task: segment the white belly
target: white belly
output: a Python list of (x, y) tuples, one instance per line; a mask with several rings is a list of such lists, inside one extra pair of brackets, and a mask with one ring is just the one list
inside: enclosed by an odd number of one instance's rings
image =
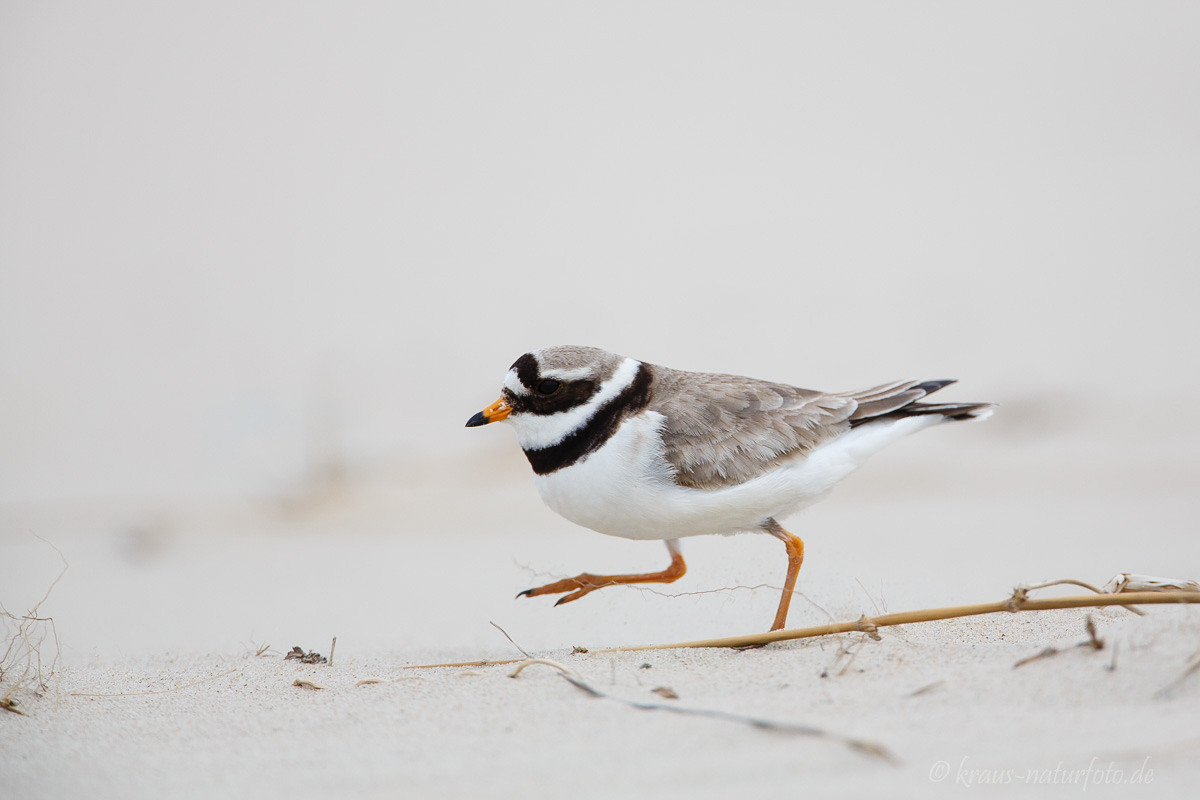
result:
[(535, 479), (541, 497), (548, 506), (567, 519), (598, 532), (633, 539), (671, 539), (695, 535), (736, 533), (755, 529), (768, 518), (780, 519), (825, 497), (836, 484), (860, 466), (868, 456), (900, 436), (941, 420), (937, 417), (913, 417), (890, 423), (862, 426), (816, 449), (805, 458), (797, 459), (748, 482), (728, 488), (709, 490), (681, 487), (673, 481), (658, 434), (662, 416), (648, 412), (626, 420), (603, 447), (573, 465)]

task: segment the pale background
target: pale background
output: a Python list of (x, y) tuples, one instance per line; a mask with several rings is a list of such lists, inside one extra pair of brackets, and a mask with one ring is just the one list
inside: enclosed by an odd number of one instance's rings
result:
[[(32, 533), (66, 546), (82, 613), (97, 616), (67, 636), (85, 652), (122, 636), (153, 650), (195, 629), (104, 625), (104, 593), (126, 591), (144, 613), (175, 613), (161, 560), (190, 542), (220, 542), (201, 588), (233, 591), (237, 608), (263, 601), (236, 595), (242, 568), (271, 596), (287, 581), (249, 556), (254, 532), (273, 531), (262, 557), (272, 564), (307, 530), (340, 571), (357, 569), (345, 537), (376, 533), (389, 555), (370, 558), (382, 575), (347, 580), (348, 588), (380, 584), (402, 562), (444, 588), (468, 548), (451, 537), (475, 534), (504, 589), (455, 591), (465, 611), (521, 608), (506, 599), (541, 573), (654, 566), (662, 552), (580, 531), (541, 507), (509, 430), (463, 428), (466, 418), (495, 398), (504, 369), (524, 350), (551, 343), (586, 343), (677, 367), (742, 373), (814, 388), (850, 389), (900, 377), (959, 377), (945, 398), (1000, 402), (993, 421), (902, 442), (797, 525), (811, 544), (806, 580), (823, 568), (879, 592), (913, 591), (913, 584), (988, 586), (1076, 570), (1200, 573), (1196, 345), (1200, 247), (1200, 8), (1193, 4), (771, 4), (6, 3), (0, 34), (0, 538), (11, 547), (0, 582), (36, 593), (58, 563)], [(728, 580), (777, 583), (775, 543), (688, 543), (746, 571)], [(116, 563), (87, 570), (85, 547), (111, 554)], [(866, 527), (873, 538), (836, 538)], [(358, 614), (384, 604), (368, 595)]]
[(1009, 409), (984, 436), (1001, 445), (1093, 447), (1096, 459), (1194, 451), (1200, 191), (1200, 9), (1193, 3), (870, 4), (550, 3), (3, 3), (0, 43), (0, 503), (96, 497), (209, 497), (279, 492), (301, 477), (314, 447), (351, 465), (477, 454), (500, 436), (461, 428), (468, 415), (493, 399), (505, 367), (522, 352), (547, 343), (587, 343), (673, 366), (737, 372), (818, 388), (845, 389), (903, 376), (961, 378), (954, 397), (1000, 401)]
[[(476, 683), (456, 672), (361, 693), (354, 682), (417, 662), (517, 656), (491, 620), (536, 654), (761, 631), (773, 615), (785, 561), (769, 536), (688, 540), (689, 575), (669, 588), (606, 590), (567, 606), (512, 598), (521, 588), (580, 571), (641, 571), (666, 566), (663, 548), (579, 530), (541, 506), (511, 430), (462, 426), (497, 395), (504, 369), (525, 350), (553, 343), (591, 344), (658, 363), (844, 391), (902, 377), (961, 379), (941, 396), (1002, 404), (992, 421), (933, 430), (896, 445), (790, 526), (809, 543), (790, 624), (1005, 597), (1017, 582), (1069, 576), (1102, 583), (1116, 571), (1200, 577), (1200, 423), (1197, 418), (1200, 258), (1200, 3), (1002, 3), (0, 2), (0, 605), (22, 614), (37, 604), (65, 560), (71, 565), (38, 613), (55, 617), (66, 671), (28, 719), (0, 714), (3, 771), (20, 796), (208, 796), (217, 780), (235, 797), (310, 790), (388, 797), (407, 785), (459, 796), (512, 794), (539, 783), (603, 794), (613, 784), (693, 798), (749, 786), (775, 793), (924, 796), (932, 763), (1047, 769), (1100, 757), (1159, 767), (1158, 792), (1195, 787), (1195, 688), (1156, 698), (1195, 647), (1194, 615), (1098, 613), (1103, 635), (1130, 643), (1115, 674), (1074, 650), (1084, 614), (980, 620), (752, 652), (672, 652), (654, 665), (694, 705), (760, 713), (886, 741), (906, 766), (865, 769), (861, 757), (740, 728), (597, 705), (551, 675), (512, 682), (494, 669)], [(310, 673), (337, 686), (322, 695), (298, 694), (278, 653), (296, 645), (325, 652), (336, 635), (339, 666)], [(655, 700), (639, 661), (595, 655), (570, 662), (606, 685)], [(1074, 653), (1016, 674), (1010, 665), (1053, 642)], [(910, 700), (915, 689), (941, 681), (945, 692)], [(125, 693), (96, 703), (69, 691)]]

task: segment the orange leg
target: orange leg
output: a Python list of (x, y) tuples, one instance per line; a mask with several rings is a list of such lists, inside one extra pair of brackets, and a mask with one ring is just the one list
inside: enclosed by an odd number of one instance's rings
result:
[(787, 617), (791, 600), (798, 574), (804, 559), (804, 544), (802, 540), (784, 529), (773, 519), (768, 519), (764, 525), (764, 529), (784, 542), (788, 557), (788, 567), (782, 594), (774, 622), (770, 630), (779, 630), (785, 627)]
[(520, 592), (517, 597), (530, 597), (570, 592), (556, 602), (555, 606), (576, 600), (597, 589), (612, 585), (644, 583), (671, 583), (683, 576), (686, 572), (686, 566), (677, 542), (669, 539), (666, 543), (672, 559), (670, 566), (661, 572), (619, 575), (597, 575), (586, 573)]

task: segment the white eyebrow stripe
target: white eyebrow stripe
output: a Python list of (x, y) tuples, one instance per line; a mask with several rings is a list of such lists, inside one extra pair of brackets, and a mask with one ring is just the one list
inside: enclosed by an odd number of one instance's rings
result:
[(508, 419), (516, 430), (519, 443), (524, 450), (543, 449), (557, 444), (588, 423), (599, 408), (617, 396), (634, 382), (642, 363), (632, 358), (626, 358), (588, 401), (578, 406), (549, 415), (519, 414), (512, 415)]
[(591, 375), (591, 367), (584, 367), (573, 369), (551, 369), (538, 372), (542, 379), (551, 378), (566, 382), (574, 381), (585, 378)]

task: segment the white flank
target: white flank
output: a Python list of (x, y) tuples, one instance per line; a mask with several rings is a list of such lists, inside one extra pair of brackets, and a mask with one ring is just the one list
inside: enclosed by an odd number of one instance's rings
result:
[(692, 489), (675, 484), (664, 456), (659, 430), (663, 419), (658, 413), (644, 412), (626, 420), (604, 446), (581, 461), (547, 475), (536, 476), (536, 484), (544, 502), (565, 518), (601, 533), (633, 539), (669, 539), (708, 534), (725, 534), (754, 530), (769, 517), (781, 519), (826, 497), (836, 484), (860, 467), (871, 455), (902, 436), (943, 421), (939, 416), (920, 416), (858, 427), (816, 449), (806, 458), (791, 461), (746, 483), (716, 490)]
[[(511, 415), (508, 420), (516, 430), (518, 442), (524, 450), (541, 449), (555, 445), (586, 424), (601, 406), (617, 396), (634, 381), (641, 362), (627, 357), (618, 367), (613, 374), (586, 403), (564, 411), (549, 415), (521, 414)], [(510, 379), (515, 382), (516, 376), (510, 371), (505, 381), (506, 388), (512, 388)]]

